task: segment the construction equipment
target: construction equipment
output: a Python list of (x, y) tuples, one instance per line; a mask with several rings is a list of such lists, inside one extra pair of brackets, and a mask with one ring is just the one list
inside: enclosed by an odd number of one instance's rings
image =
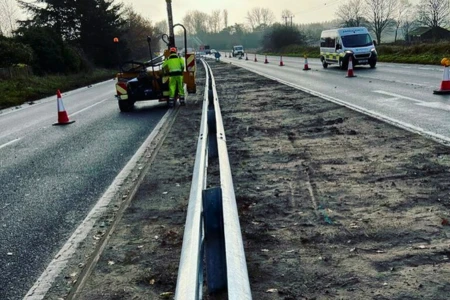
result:
[[(184, 48), (187, 49), (187, 39), (185, 27), (181, 24), (173, 24), (172, 9), (172, 0), (166, 0), (168, 17), (169, 35), (165, 34), (161, 36), (162, 41), (167, 45), (167, 49), (164, 50), (164, 54), (154, 58), (152, 54), (151, 45), (151, 38), (147, 37), (150, 55), (150, 60), (142, 62), (132, 60), (121, 63), (119, 72), (116, 76), (116, 97), (118, 101), (119, 108), (121, 112), (128, 112), (133, 110), (136, 101), (157, 100), (161, 102), (169, 102), (169, 76), (162, 68), (163, 61), (170, 55), (169, 50), (172, 47), (176, 47), (175, 42), (174, 27), (181, 26), (184, 30)], [(195, 53), (185, 53), (185, 69), (183, 73), (183, 82), (186, 86), (187, 93), (191, 94), (196, 92), (196, 85), (195, 78), (196, 74), (195, 57)], [(119, 44), (118, 38), (114, 38), (114, 43)]]

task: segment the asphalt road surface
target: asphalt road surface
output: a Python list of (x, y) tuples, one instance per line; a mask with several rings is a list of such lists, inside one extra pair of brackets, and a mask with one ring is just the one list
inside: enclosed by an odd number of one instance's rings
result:
[(33, 105), (25, 104), (21, 107), (0, 111), (0, 270), (0, 299), (22, 299), (56, 254), (148, 136), (167, 110), (166, 105), (156, 102), (138, 102), (136, 111), (132, 113), (120, 113), (114, 95), (115, 91), (113, 80), (100, 84), (63, 94), (62, 99), (70, 120), (76, 120), (73, 124), (62, 126), (52, 126), (57, 120), (56, 96), (36, 101)]
[[(309, 71), (302, 71), (305, 61), (303, 57), (268, 57), (268, 64), (264, 64), (265, 56), (257, 55), (257, 62), (254, 62), (254, 54), (248, 54), (248, 60), (242, 59), (221, 57), (222, 61), (231, 63), (240, 66), (327, 99), (353, 108), (402, 127), (430, 136), (441, 141), (450, 142), (450, 120), (448, 116), (450, 109), (450, 95), (434, 95), (433, 90), (439, 90), (443, 75), (443, 67), (427, 65), (415, 65), (384, 63), (378, 63), (374, 70), (367, 66), (358, 66), (353, 69), (356, 77), (346, 78), (347, 71), (339, 69), (338, 65), (331, 65), (325, 70), (318, 59), (308, 59)], [(279, 65), (282, 58), (284, 66)]]

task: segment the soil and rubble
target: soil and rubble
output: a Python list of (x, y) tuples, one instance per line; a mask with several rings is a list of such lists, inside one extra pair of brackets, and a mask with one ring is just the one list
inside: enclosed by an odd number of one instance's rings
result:
[[(356, 112), (228, 64), (210, 61), (215, 77), (224, 123), (252, 291), (254, 300), (347, 299), (447, 299), (450, 294), (450, 148)], [(117, 227), (78, 299), (171, 299), (174, 293), (201, 114), (205, 74), (201, 67), (198, 73), (198, 90), (179, 111), (176, 121), (132, 202)], [(83, 264), (81, 256), (73, 261), (49, 294), (49, 299), (65, 299)]]

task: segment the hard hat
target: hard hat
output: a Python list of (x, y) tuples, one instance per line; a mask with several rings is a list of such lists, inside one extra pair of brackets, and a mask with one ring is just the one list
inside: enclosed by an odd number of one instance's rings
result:
[(171, 47), (170, 50), (171, 53), (176, 53), (177, 51), (176, 47)]

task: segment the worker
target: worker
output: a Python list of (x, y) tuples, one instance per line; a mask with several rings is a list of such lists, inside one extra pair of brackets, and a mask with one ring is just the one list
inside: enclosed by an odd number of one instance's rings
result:
[(185, 105), (184, 92), (183, 80), (184, 62), (182, 58), (178, 57), (177, 53), (177, 49), (174, 47), (170, 47), (170, 54), (168, 58), (164, 61), (163, 66), (164, 72), (169, 73), (169, 103), (168, 103), (170, 107), (174, 107), (176, 102), (175, 96), (178, 92), (178, 94), (180, 101), (180, 105)]

